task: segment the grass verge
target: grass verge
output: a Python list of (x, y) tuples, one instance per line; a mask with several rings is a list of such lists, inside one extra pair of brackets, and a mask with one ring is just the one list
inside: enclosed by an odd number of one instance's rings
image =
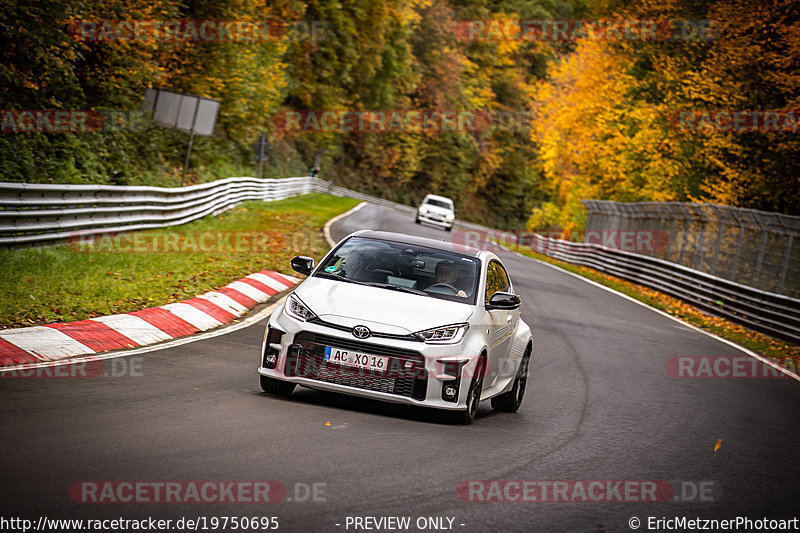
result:
[(298, 253), (319, 258), (329, 249), (321, 231), (326, 221), (358, 204), (357, 200), (318, 194), (310, 194), (274, 202), (246, 202), (222, 214), (174, 227), (101, 237), (91, 242), (74, 242), (38, 248), (0, 250), (0, 328), (23, 327), (61, 321), (71, 321), (111, 314), (124, 313), (183, 300), (222, 286), (248, 274), (266, 269), (290, 273), (289, 260)]
[(549, 263), (613, 289), (702, 329), (738, 344), (778, 363), (796, 372), (800, 365), (800, 347), (796, 345), (751, 330), (722, 318), (707, 314), (677, 299), (654, 290), (602, 273), (590, 268), (559, 261), (524, 247), (515, 247), (514, 250), (533, 258)]

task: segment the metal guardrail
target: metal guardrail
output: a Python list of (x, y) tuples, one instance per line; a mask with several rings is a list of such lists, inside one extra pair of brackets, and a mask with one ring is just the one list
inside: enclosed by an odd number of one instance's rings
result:
[(667, 245), (649, 250), (636, 250), (639, 253), (662, 259), (751, 287), (796, 298), (800, 297), (800, 246), (796, 245), (800, 237), (800, 217), (743, 208), (704, 203), (668, 202), (617, 202), (601, 200), (582, 200), (588, 212), (585, 231), (624, 232), (649, 232), (661, 235)]
[[(225, 179), (210, 183), (180, 188), (136, 187), (92, 185), (59, 185), (0, 183), (0, 245), (15, 246), (62, 241), (79, 234), (131, 231), (177, 225), (228, 210), (246, 200), (274, 201), (305, 193), (320, 192), (361, 200), (409, 215), (417, 213), (415, 208), (336, 186), (329, 182), (310, 177), (275, 179), (242, 178)], [(483, 237), (530, 246), (533, 250), (566, 262), (587, 266), (608, 274), (669, 294), (705, 311), (775, 337), (800, 343), (800, 300), (750, 287), (659, 258), (589, 243), (579, 243), (533, 235), (530, 242), (517, 242), (516, 235), (457, 220), (456, 228), (477, 233)]]
[(654, 257), (588, 243), (577, 243), (534, 235), (530, 244), (533, 250), (559, 260), (592, 268), (601, 272), (645, 286), (675, 297), (713, 315), (720, 316), (749, 328), (771, 336), (800, 344), (800, 300), (750, 287)]
[(321, 187), (314, 178), (302, 177), (279, 179), (261, 179), (242, 177), (225, 179), (209, 183), (179, 188), (136, 186), (27, 184), (19, 183), (0, 183), (0, 245), (42, 244), (66, 240), (78, 234), (87, 235), (98, 233), (131, 231), (179, 225), (210, 215), (221, 213), (247, 200), (273, 201), (317, 190)]

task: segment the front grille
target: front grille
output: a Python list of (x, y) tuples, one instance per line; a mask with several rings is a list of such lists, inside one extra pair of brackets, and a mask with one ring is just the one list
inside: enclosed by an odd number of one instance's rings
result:
[[(383, 338), (408, 341), (413, 342), (421, 342), (420, 338), (412, 334), (393, 334), (377, 332), (372, 332), (370, 337), (379, 338)], [(309, 322), (334, 329), (350, 333), (353, 328), (325, 321), (317, 317), (309, 320)]]
[(304, 343), (318, 344), (324, 346), (332, 346), (344, 349), (377, 355), (383, 355), (417, 361), (421, 364), (425, 361), (420, 353), (414, 350), (378, 345), (354, 339), (343, 338), (309, 332), (301, 332), (295, 335), (294, 344), (300, 345)]
[[(424, 368), (424, 357), (415, 351), (389, 347), (378, 346), (362, 342), (306, 332), (301, 332), (295, 336), (294, 343), (289, 348), (284, 372), (287, 376), (302, 377), (367, 390), (376, 391), (424, 400), (427, 387), (427, 374)], [(324, 361), (324, 350), (326, 346), (389, 357), (389, 368), (385, 371), (377, 371), (346, 366)]]

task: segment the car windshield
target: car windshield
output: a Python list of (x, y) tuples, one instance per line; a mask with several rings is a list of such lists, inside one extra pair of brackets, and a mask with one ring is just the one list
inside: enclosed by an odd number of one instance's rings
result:
[(452, 210), (452, 203), (444, 200), (440, 200), (428, 198), (424, 203), (426, 205), (430, 205), (443, 208)]
[(344, 243), (319, 266), (314, 276), (367, 285), (434, 298), (466, 303), (474, 303), (478, 285), (479, 259), (455, 253), (417, 245), (369, 238), (353, 237)]

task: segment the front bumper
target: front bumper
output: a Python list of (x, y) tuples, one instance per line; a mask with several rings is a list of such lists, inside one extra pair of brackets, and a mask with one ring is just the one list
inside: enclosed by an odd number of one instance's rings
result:
[(448, 220), (443, 216), (432, 214), (430, 213), (422, 214), (419, 210), (417, 216), (420, 221), (422, 221), (442, 227), (447, 228), (452, 228), (455, 220)]
[[(428, 344), (418, 341), (374, 336), (362, 341), (352, 336), (350, 332), (310, 322), (301, 322), (284, 314), (282, 306), (272, 314), (268, 327), (283, 332), (280, 342), (267, 345), (265, 334), (259, 373), (272, 378), (295, 383), (311, 388), (342, 393), (390, 402), (452, 410), (465, 409), (468, 390), (480, 351), (467, 346), (467, 335), (460, 343), (449, 345)], [(382, 372), (338, 365), (324, 360), (323, 352), (325, 346), (389, 357), (389, 367)], [(264, 352), (270, 348), (278, 354), (274, 368), (265, 367)], [(455, 386), (458, 390), (454, 401), (444, 398), (443, 390), (445, 386)]]

